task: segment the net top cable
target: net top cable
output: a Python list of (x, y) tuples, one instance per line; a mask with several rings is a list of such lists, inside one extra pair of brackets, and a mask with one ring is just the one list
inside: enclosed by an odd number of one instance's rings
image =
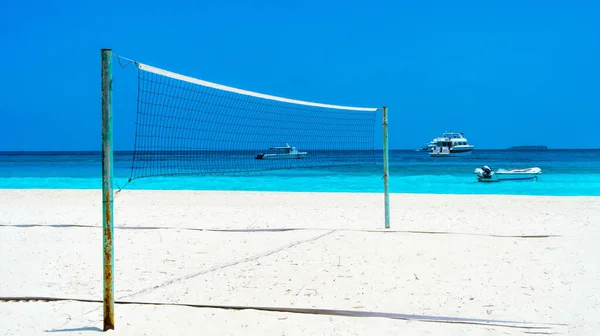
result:
[(379, 110), (379, 108), (365, 107), (355, 107), (320, 103), (297, 100), (254, 92), (223, 85), (183, 75), (148, 65), (135, 61), (127, 59), (123, 57), (116, 56), (135, 63), (139, 70), (148, 72), (182, 81), (207, 87), (234, 93), (260, 98), (287, 103), (324, 108), (344, 110), (370, 112), (375, 112)]

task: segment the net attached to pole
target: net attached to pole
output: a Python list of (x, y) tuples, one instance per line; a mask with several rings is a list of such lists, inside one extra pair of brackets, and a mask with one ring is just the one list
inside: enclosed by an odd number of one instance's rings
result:
[(130, 180), (144, 177), (188, 175), (235, 174), (281, 169), (363, 165), (376, 165), (374, 136), (377, 108), (362, 108), (314, 103), (266, 95), (216, 84), (170, 72), (137, 62), (138, 72), (138, 95), (135, 139), (133, 161)]

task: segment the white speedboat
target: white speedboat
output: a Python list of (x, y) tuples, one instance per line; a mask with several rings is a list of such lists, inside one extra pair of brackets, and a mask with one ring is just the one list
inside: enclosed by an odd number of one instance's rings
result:
[(433, 157), (448, 157), (470, 155), (475, 147), (469, 144), (463, 133), (453, 132), (445, 132), (442, 137), (434, 139), (436, 140), (432, 148), (429, 152), (429, 155)]
[(285, 147), (273, 147), (269, 150), (281, 152), (279, 153), (271, 153), (267, 154), (261, 153), (256, 156), (255, 159), (260, 159), (264, 160), (271, 159), (300, 159), (304, 158), (307, 154), (307, 152), (300, 152), (294, 147), (289, 146), (287, 143)]
[(541, 168), (537, 167), (520, 169), (499, 169), (495, 172), (488, 166), (484, 166), (481, 168), (476, 168), (473, 173), (476, 175), (478, 182), (488, 182), (511, 181), (516, 181), (537, 180), (542, 173)]

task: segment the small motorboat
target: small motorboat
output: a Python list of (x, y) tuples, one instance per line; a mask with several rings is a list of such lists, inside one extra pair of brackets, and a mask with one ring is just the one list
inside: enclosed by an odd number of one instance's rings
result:
[(268, 153), (270, 154), (261, 153), (256, 156), (255, 159), (265, 160), (278, 159), (302, 159), (308, 154), (305, 152), (299, 152), (295, 147), (291, 147), (288, 143), (285, 147), (273, 147), (269, 149), (280, 153)]
[(488, 182), (511, 181), (518, 181), (537, 180), (542, 173), (541, 168), (536, 167), (520, 169), (499, 169), (494, 173), (490, 167), (486, 165), (481, 168), (476, 168), (473, 174), (477, 174), (476, 175), (478, 182)]

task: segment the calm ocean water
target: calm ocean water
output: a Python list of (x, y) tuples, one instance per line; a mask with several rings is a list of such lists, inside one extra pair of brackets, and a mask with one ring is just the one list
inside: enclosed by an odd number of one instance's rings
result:
[[(430, 158), (426, 152), (406, 151), (390, 151), (390, 189), (392, 193), (483, 194), (547, 195), (582, 196), (600, 196), (600, 150), (553, 150), (535, 151), (475, 150), (471, 157), (451, 158)], [(382, 170), (380, 165), (368, 167), (342, 167), (271, 171), (238, 176), (183, 176), (137, 179), (127, 185), (125, 189), (178, 189), (211, 190), (280, 191), (351, 192), (383, 192)], [(58, 153), (0, 153), (0, 188), (54, 188), (101, 189), (101, 153)], [(538, 182), (520, 182), (478, 183), (472, 173), (475, 168), (488, 164), (492, 169), (507, 168), (540, 167), (544, 172)], [(115, 161), (116, 188), (124, 186), (130, 176), (131, 155), (127, 153), (116, 153)]]

